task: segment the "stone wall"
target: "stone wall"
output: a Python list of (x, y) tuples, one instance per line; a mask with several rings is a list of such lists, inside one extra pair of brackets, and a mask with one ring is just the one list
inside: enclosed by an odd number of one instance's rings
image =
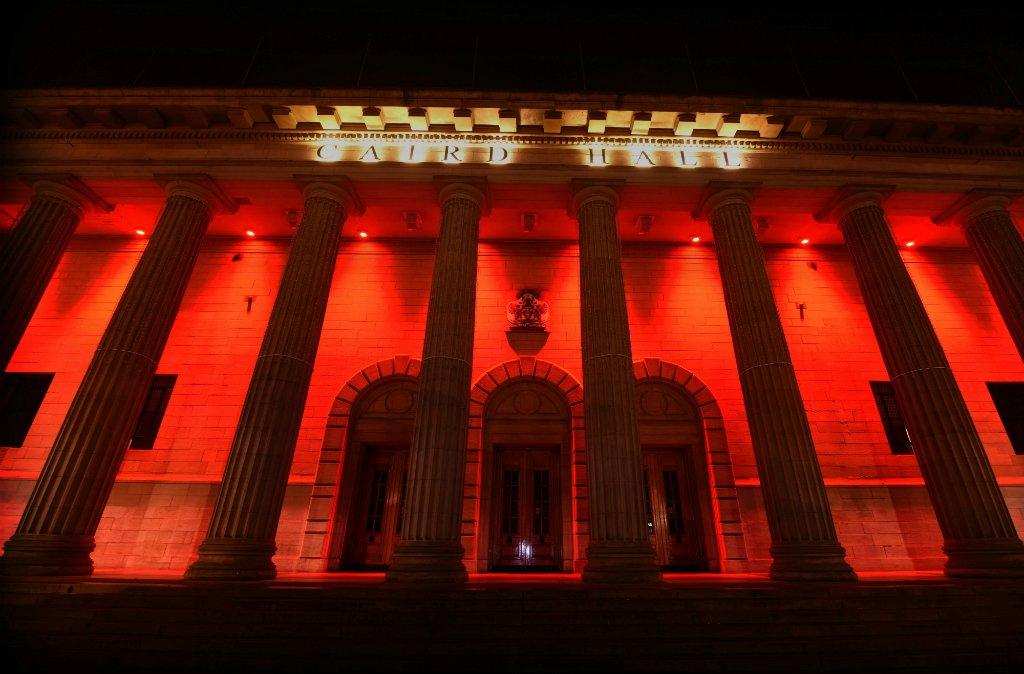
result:
[[(208, 239), (204, 246), (158, 371), (179, 376), (153, 450), (129, 450), (97, 537), (96, 563), (101, 567), (184, 569), (202, 537), (285, 260), (288, 242)], [(767, 265), (841, 538), (857, 570), (936, 568), (941, 562), (941, 539), (913, 456), (892, 455), (867, 382), (887, 378), (849, 260), (843, 248), (768, 248)], [(281, 569), (295, 568), (311, 489), (332, 403), (346, 381), (368, 365), (399, 355), (420, 356), (433, 256), (433, 243), (345, 240), (342, 245), (280, 527), (278, 563)], [(768, 539), (716, 263), (710, 246), (659, 244), (625, 244), (623, 259), (634, 359), (656, 358), (688, 368), (706, 384), (722, 411), (731, 462), (739, 490), (746, 547), (753, 569), (768, 559)], [(72, 242), (12, 361), (10, 370), (57, 373), (23, 448), (0, 448), (0, 537), (9, 536), (101, 334), (140, 253), (142, 241), (80, 237)], [(904, 250), (904, 257), (940, 338), (1018, 524), (1024, 528), (1024, 457), (1013, 453), (984, 382), (1024, 380), (1024, 368), (969, 250)], [(506, 337), (505, 305), (522, 288), (538, 289), (551, 308), (550, 333), (536, 356), (581, 379), (577, 246), (570, 242), (509, 243), (485, 241), (480, 248), (473, 380), (519, 355)]]

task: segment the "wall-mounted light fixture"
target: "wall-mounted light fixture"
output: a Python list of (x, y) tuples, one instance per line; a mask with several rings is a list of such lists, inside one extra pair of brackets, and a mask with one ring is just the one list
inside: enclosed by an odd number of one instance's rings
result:
[(420, 212), (416, 211), (404, 211), (402, 214), (402, 218), (407, 230), (412, 231), (417, 230), (422, 223), (422, 218)]
[(638, 216), (636, 223), (637, 229), (637, 233), (644, 236), (650, 232), (654, 221), (654, 216), (649, 214), (643, 214)]

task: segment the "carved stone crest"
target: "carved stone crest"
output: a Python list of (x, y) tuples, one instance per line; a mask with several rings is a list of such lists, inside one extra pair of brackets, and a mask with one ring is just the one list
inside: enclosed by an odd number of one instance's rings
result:
[(547, 303), (540, 300), (538, 292), (531, 290), (522, 290), (517, 295), (517, 299), (507, 304), (507, 317), (509, 325), (509, 331), (526, 332), (546, 332), (549, 313), (549, 308)]

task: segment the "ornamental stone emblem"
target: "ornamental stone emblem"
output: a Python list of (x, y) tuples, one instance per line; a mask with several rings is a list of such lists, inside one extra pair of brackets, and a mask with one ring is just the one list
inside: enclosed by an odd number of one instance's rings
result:
[(538, 292), (531, 290), (522, 290), (517, 295), (517, 299), (508, 303), (507, 308), (507, 317), (509, 325), (509, 331), (546, 332), (549, 313), (549, 308), (547, 303), (540, 300)]

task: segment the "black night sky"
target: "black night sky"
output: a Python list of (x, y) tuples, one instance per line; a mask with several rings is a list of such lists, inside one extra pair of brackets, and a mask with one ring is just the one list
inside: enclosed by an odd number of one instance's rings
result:
[(468, 3), (362, 6), (368, 3), (213, 3), (54, 2), (45, 0), (19, 8), (10, 24), (3, 84), (5, 88), (91, 87), (271, 87), (519, 90), (802, 98), (1019, 106), (1024, 95), (1024, 55), (1020, 35), (1024, 12), (975, 3), (702, 3), (633, 1), (617, 3)]

